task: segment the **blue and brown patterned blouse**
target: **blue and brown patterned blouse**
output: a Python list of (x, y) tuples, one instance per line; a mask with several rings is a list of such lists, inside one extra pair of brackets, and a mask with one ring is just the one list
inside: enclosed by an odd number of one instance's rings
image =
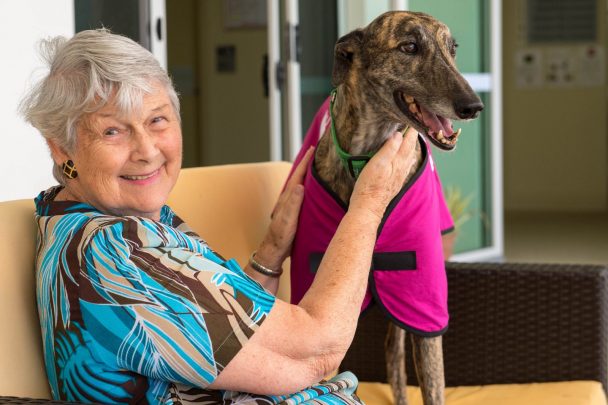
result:
[(47, 373), (53, 398), (80, 402), (174, 404), (201, 403), (230, 403), (247, 399), (257, 403), (302, 403), (311, 400), (317, 403), (353, 403), (357, 397), (350, 397), (357, 383), (355, 377), (348, 374), (291, 396), (276, 397), (207, 390), (206, 389), (261, 325), (273, 307), (276, 298), (245, 274), (234, 260), (225, 260), (217, 254), (167, 206), (162, 208), (160, 221), (131, 216), (118, 217), (103, 214), (90, 205), (72, 201), (53, 201), (62, 187), (57, 186), (43, 192), (36, 198), (38, 233), (37, 258), (37, 296)]

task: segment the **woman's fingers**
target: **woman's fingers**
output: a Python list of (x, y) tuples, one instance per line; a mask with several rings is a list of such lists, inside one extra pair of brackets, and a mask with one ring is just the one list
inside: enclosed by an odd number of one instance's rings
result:
[(378, 154), (382, 154), (383, 158), (391, 160), (395, 158), (395, 153), (409, 158), (412, 152), (413, 153), (417, 139), (417, 130), (411, 127), (407, 127), (404, 133), (395, 132), (383, 146), (379, 151)]
[(293, 240), (296, 231), (299, 214), (304, 196), (304, 188), (303, 183), (310, 160), (314, 154), (314, 147), (310, 147), (292, 173), (290, 178), (287, 183), (278, 200), (271, 215), (271, 222), (266, 239), (279, 249), (281, 256), (286, 256)]
[(415, 150), (415, 145), (417, 141), (418, 135), (418, 133), (416, 129), (412, 127), (408, 127), (403, 135), (403, 141), (401, 148), (409, 151), (412, 152)]
[(386, 160), (390, 162), (398, 151), (403, 142), (403, 136), (399, 132), (395, 132), (379, 150), (374, 157), (378, 156), (376, 160), (383, 161), (381, 160)]
[(418, 132), (413, 128), (409, 127), (403, 135), (403, 139), (400, 145), (398, 153), (399, 159), (398, 157), (397, 163), (401, 163), (403, 165), (403, 169), (407, 169), (406, 174), (412, 169), (412, 165), (415, 161), (414, 157), (416, 149), (416, 144), (418, 136)]
[(404, 134), (396, 133), (390, 137), (365, 167), (355, 185), (355, 189), (351, 198), (351, 207), (363, 208), (381, 217), (390, 201), (401, 189), (408, 174), (412, 169), (415, 161), (415, 153), (417, 138), (417, 131), (409, 128)]
[[(290, 177), (286, 184), (284, 189), (280, 195), (276, 204), (271, 214), (271, 219), (275, 216), (278, 210), (280, 210), (285, 200), (289, 200), (294, 189), (294, 186), (299, 185), (303, 183), (307, 168), (311, 158), (314, 154), (314, 148), (312, 145), (306, 152), (302, 159), (296, 167)], [(301, 189), (300, 203), (301, 205), (301, 199), (303, 196), (303, 189)]]
[(304, 156), (295, 169), (287, 184), (287, 187), (294, 184), (302, 184), (307, 170), (308, 164), (314, 153), (314, 147), (311, 146), (306, 152)]

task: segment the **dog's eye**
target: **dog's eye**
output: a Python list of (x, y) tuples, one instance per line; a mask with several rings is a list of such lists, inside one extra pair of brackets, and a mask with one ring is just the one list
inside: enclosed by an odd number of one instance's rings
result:
[(451, 56), (454, 57), (456, 56), (456, 48), (459, 46), (458, 43), (455, 42), (451, 45), (450, 50)]
[(408, 43), (403, 43), (399, 46), (399, 50), (405, 53), (410, 54), (416, 54), (418, 51), (418, 46), (416, 43), (412, 42), (406, 42)]

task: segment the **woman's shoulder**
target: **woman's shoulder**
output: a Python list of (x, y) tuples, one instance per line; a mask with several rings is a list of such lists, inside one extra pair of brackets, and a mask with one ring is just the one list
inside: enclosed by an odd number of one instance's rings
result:
[(54, 243), (62, 241), (66, 243), (79, 239), (78, 244), (81, 250), (90, 247), (92, 242), (101, 248), (107, 244), (125, 245), (132, 249), (152, 247), (181, 247), (199, 252), (204, 251), (207, 247), (206, 243), (167, 205), (162, 208), (159, 220), (154, 220), (147, 217), (110, 215), (101, 212), (91, 205), (76, 201), (56, 200), (57, 194), (62, 190), (60, 185), (41, 192), (35, 200), (36, 206), (36, 214), (41, 242), (50, 241)]

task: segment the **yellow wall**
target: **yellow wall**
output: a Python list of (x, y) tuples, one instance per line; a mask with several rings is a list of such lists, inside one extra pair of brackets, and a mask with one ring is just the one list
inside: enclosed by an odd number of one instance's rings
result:
[[(269, 160), (269, 146), (268, 99), (264, 97), (262, 82), (262, 71), (263, 57), (267, 48), (266, 28), (226, 29), (222, 26), (222, 0), (206, 0), (198, 3), (198, 25), (199, 67), (198, 75), (200, 82), (199, 124), (201, 140), (201, 165), (209, 165), (223, 163), (260, 161)], [(216, 68), (216, 46), (234, 45), (236, 49), (236, 71), (232, 73), (217, 73)]]
[[(552, 88), (544, 86), (536, 89), (518, 88), (516, 84), (515, 53), (525, 44), (520, 31), (523, 15), (523, 1), (503, 0), (504, 140), (504, 165), (505, 209), (513, 211), (603, 211), (608, 209), (608, 135), (606, 121), (606, 86), (596, 87)], [(606, 48), (606, 1), (597, 0), (601, 10), (598, 14), (599, 40), (602, 47)], [(575, 49), (572, 45), (558, 44), (569, 52)], [(539, 47), (546, 51), (550, 47)]]

